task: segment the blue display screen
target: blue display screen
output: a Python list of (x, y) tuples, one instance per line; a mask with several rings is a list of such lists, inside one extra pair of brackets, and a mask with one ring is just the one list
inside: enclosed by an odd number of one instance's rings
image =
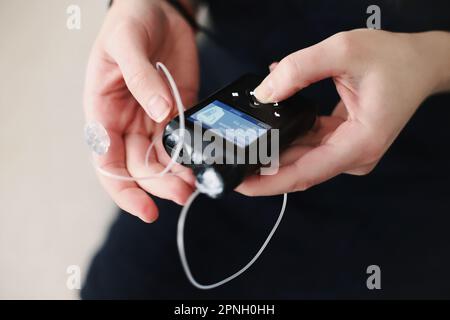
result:
[(228, 105), (217, 100), (216, 100), (211, 103), (200, 110), (191, 115), (188, 119), (194, 122), (199, 121), (203, 128), (211, 130), (228, 140), (230, 140), (237, 144), (238, 146), (243, 147), (251, 143), (264, 134), (272, 127)]

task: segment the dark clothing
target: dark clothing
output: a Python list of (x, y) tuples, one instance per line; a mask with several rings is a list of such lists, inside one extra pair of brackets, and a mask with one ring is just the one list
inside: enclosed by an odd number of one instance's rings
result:
[[(176, 246), (176, 223), (180, 208), (172, 203), (156, 199), (161, 214), (159, 221), (152, 225), (146, 225), (130, 215), (120, 214), (114, 223), (104, 244), (94, 259), (82, 293), (82, 298), (235, 298), (270, 298), (279, 299), (318, 298), (450, 298), (450, 203), (448, 157), (450, 95), (441, 95), (427, 100), (404, 130), (373, 173), (367, 177), (340, 176), (304, 192), (289, 195), (286, 215), (272, 241), (258, 262), (242, 276), (218, 289), (203, 292), (190, 285), (182, 270)], [(365, 27), (367, 17), (366, 10), (372, 1), (256, 1), (209, 1), (215, 39), (207, 39), (201, 45), (202, 96), (249, 71), (265, 72), (269, 64), (292, 52), (320, 41), (340, 31)], [(201, 283), (208, 284), (222, 279), (239, 269), (254, 255), (277, 218), (282, 197), (247, 198), (238, 194), (233, 194), (222, 200), (212, 200), (202, 197), (195, 202), (188, 218), (185, 234), (188, 258), (194, 274)], [(381, 9), (383, 29), (406, 32), (433, 30), (450, 30), (450, 1), (406, 1), (386, 0), (377, 2)], [(304, 93), (320, 103), (322, 113), (329, 113), (339, 100), (331, 81), (324, 81), (307, 89)], [(366, 286), (368, 265), (378, 265), (381, 269), (381, 290), (369, 291)]]

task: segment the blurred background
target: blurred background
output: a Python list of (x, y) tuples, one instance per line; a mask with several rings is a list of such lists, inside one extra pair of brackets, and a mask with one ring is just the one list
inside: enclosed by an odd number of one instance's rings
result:
[[(0, 111), (0, 299), (78, 299), (79, 290), (69, 290), (66, 284), (69, 275), (65, 272), (70, 265), (80, 266), (81, 278), (85, 276), (89, 259), (102, 240), (114, 213), (114, 206), (97, 181), (89, 160), (89, 152), (83, 141), (83, 128), (82, 95), (85, 68), (91, 46), (101, 25), (107, 6), (107, 0), (0, 0)], [(81, 30), (69, 30), (66, 25), (69, 15), (65, 12), (70, 5), (78, 5), (81, 10)]]

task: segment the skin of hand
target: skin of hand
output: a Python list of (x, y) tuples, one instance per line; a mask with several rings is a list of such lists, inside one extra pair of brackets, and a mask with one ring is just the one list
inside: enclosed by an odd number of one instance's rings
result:
[[(149, 175), (161, 172), (170, 161), (160, 141), (155, 146), (151, 155), (148, 168), (144, 165), (145, 153), (152, 140), (162, 132), (166, 123), (176, 112), (175, 102), (163, 75), (154, 68), (157, 61), (164, 63), (171, 72), (177, 84), (185, 106), (191, 105), (196, 99), (199, 79), (198, 58), (194, 32), (181, 15), (165, 1), (139, 0), (115, 0), (107, 15), (102, 28), (92, 50), (88, 64), (83, 102), (87, 121), (97, 121), (105, 127), (111, 137), (111, 146), (105, 155), (95, 157), (96, 163), (105, 170), (119, 175), (136, 177)], [(161, 198), (169, 199), (183, 205), (193, 190), (194, 178), (189, 170), (177, 164), (172, 169), (176, 174), (138, 182), (125, 182), (98, 175), (102, 185), (119, 207), (147, 222), (156, 221), (159, 210), (147, 192)]]
[(365, 29), (339, 33), (314, 46), (298, 51), (271, 65), (271, 72), (255, 90), (255, 96), (262, 102), (270, 102), (281, 101), (309, 85), (326, 78), (332, 78), (341, 99), (331, 116), (324, 116), (319, 118), (314, 129), (305, 137), (299, 139), (280, 157), (280, 167), (277, 174), (270, 176), (252, 176), (237, 188), (237, 191), (250, 196), (273, 195), (288, 192), (303, 191), (340, 174), (365, 175), (371, 172), (424, 100), (432, 94), (450, 89), (450, 34), (445, 32), (431, 32), (412, 34), (404, 34)]

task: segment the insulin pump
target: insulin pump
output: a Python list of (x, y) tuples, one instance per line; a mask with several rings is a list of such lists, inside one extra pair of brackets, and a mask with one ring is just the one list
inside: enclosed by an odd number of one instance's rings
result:
[[(163, 136), (163, 144), (169, 156), (180, 150), (177, 161), (193, 170), (196, 177), (197, 189), (213, 198), (218, 198), (235, 189), (246, 177), (259, 172), (269, 165), (267, 158), (274, 159), (297, 138), (307, 133), (315, 124), (317, 113), (317, 108), (313, 103), (298, 93), (284, 101), (266, 104), (259, 102), (251, 91), (261, 83), (263, 77), (252, 74), (246, 74), (222, 89), (213, 94), (185, 112), (185, 134), (180, 134), (180, 120), (179, 116), (170, 121), (165, 128)], [(182, 148), (177, 147), (181, 142)]]

